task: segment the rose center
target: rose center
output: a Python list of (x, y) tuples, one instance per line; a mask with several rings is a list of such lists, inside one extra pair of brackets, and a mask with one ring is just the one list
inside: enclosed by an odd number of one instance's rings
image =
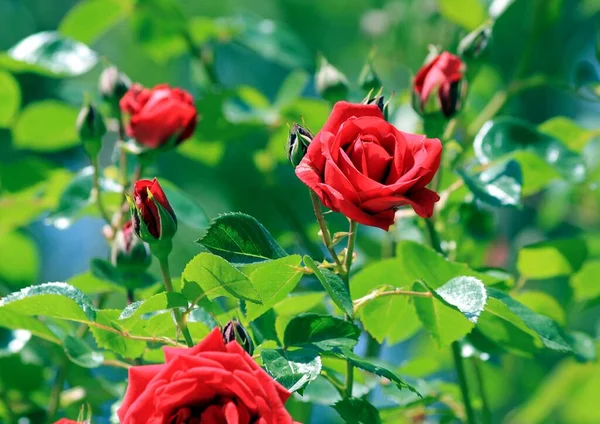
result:
[(172, 424), (226, 424), (230, 422), (235, 422), (241, 424), (252, 424), (256, 422), (258, 418), (249, 411), (245, 405), (238, 404), (233, 400), (225, 398), (217, 398), (210, 402), (210, 404), (179, 407), (165, 423)]
[(393, 158), (372, 136), (361, 136), (350, 145), (346, 152), (354, 165), (362, 174), (375, 181), (382, 182), (385, 180), (389, 172)]

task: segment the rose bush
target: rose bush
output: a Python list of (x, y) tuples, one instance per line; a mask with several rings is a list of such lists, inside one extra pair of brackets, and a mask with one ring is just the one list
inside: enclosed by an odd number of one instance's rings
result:
[(120, 106), (123, 112), (130, 115), (126, 129), (127, 134), (146, 147), (154, 149), (170, 144), (173, 140), (176, 145), (187, 139), (193, 134), (197, 121), (197, 113), (192, 96), (187, 92), (179, 88), (172, 88), (166, 84), (160, 84), (151, 89), (145, 88), (138, 84), (134, 84), (121, 99)]
[(419, 216), (428, 217), (432, 215), (434, 205), (439, 199), (439, 195), (426, 187), (439, 167), (442, 148), (439, 139), (430, 139), (423, 135), (410, 134), (399, 130), (385, 120), (381, 111), (377, 105), (352, 104), (347, 102), (337, 102), (320, 132), (313, 139), (304, 158), (296, 169), (297, 176), (318, 195), (325, 206), (365, 225), (375, 226), (386, 230), (393, 224), (395, 209), (409, 204)]
[(122, 424), (183, 424), (188, 423), (217, 424), (221, 423), (232, 424), (292, 424), (292, 418), (286, 410), (284, 404), (291, 394), (282, 386), (271, 378), (236, 341), (225, 344), (220, 331), (217, 327), (200, 343), (192, 348), (180, 348), (164, 347), (166, 364), (131, 367), (129, 371), (129, 384), (122, 405), (117, 412)]

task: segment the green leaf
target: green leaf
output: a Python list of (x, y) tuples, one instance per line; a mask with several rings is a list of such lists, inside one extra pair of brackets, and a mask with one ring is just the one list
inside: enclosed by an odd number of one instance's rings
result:
[(549, 317), (561, 325), (565, 325), (566, 323), (564, 310), (558, 301), (550, 295), (541, 291), (527, 291), (518, 293), (515, 297), (516, 300), (535, 312)]
[(10, 127), (11, 124), (20, 107), (21, 101), (21, 92), (20, 87), (17, 81), (10, 73), (0, 70), (0, 128)]
[(465, 29), (470, 31), (475, 29), (483, 23), (487, 18), (487, 13), (481, 0), (439, 0), (440, 13), (447, 19)]
[(576, 153), (568, 149), (560, 140), (538, 131), (528, 123), (520, 119), (504, 117), (496, 119), (485, 124), (476, 136), (473, 146), (477, 157), (483, 165), (489, 163), (518, 151), (527, 151), (532, 152), (545, 161), (566, 180), (575, 183), (583, 182), (586, 177), (586, 170), (582, 158)]
[[(90, 329), (96, 341), (98, 347), (106, 349), (127, 358), (137, 358), (143, 355), (146, 348), (146, 342), (138, 340), (133, 340), (115, 332), (109, 331), (91, 325)], [(124, 332), (123, 328), (116, 322), (121, 314), (121, 310), (112, 310), (107, 309), (97, 311), (96, 318), (96, 322), (119, 331)]]
[(329, 270), (325, 269), (322, 270), (318, 268), (314, 261), (308, 256), (304, 256), (303, 260), (306, 266), (311, 269), (328, 293), (334, 303), (349, 316), (354, 316), (354, 311), (353, 304), (347, 287), (340, 277)]
[(538, 314), (521, 304), (506, 294), (496, 289), (488, 289), (489, 296), (499, 300), (507, 306), (511, 312), (518, 316), (528, 328), (535, 332), (539, 336), (545, 347), (555, 350), (562, 351), (572, 351), (572, 347), (565, 338), (564, 332), (556, 323), (546, 316)]
[(83, 322), (94, 321), (96, 313), (90, 301), (82, 292), (65, 283), (54, 282), (33, 286), (27, 287), (18, 292), (9, 294), (0, 300), (0, 308), (5, 308), (10, 311), (30, 316), (37, 315), (42, 315), (50, 317)]
[(188, 302), (182, 294), (174, 292), (164, 292), (155, 295), (145, 300), (132, 303), (125, 308), (121, 313), (119, 317), (120, 320), (128, 319), (130, 321), (140, 317), (144, 314), (170, 309), (184, 307), (188, 307)]
[(121, 285), (116, 284), (93, 275), (90, 271), (71, 277), (70, 279), (66, 282), (87, 295), (93, 295), (103, 293), (125, 293), (125, 288)]
[(538, 192), (554, 181), (560, 181), (560, 174), (543, 158), (531, 151), (522, 150), (514, 152), (509, 156), (520, 164), (523, 176), (522, 192), (522, 196), (528, 196)]
[(553, 137), (559, 140), (568, 148), (576, 152), (581, 152), (588, 142), (593, 138), (599, 134), (599, 130), (588, 130), (581, 127), (574, 121), (564, 116), (556, 116), (546, 121), (538, 126), (538, 130), (543, 133)]
[(102, 365), (105, 357), (99, 352), (92, 350), (90, 346), (81, 339), (70, 335), (63, 340), (63, 345), (65, 352), (71, 361), (80, 366), (86, 368), (96, 368)]
[[(98, 62), (98, 57), (96, 53), (90, 49), (84, 44), (66, 38), (53, 31), (46, 31), (31, 35), (22, 40), (9, 50), (10, 57), (18, 61), (26, 62), (27, 64), (41, 67), (55, 74), (67, 76), (75, 76), (84, 74), (91, 70)], [(71, 126), (74, 126), (75, 121), (71, 121)]]
[(519, 252), (517, 263), (517, 268), (522, 277), (530, 279), (544, 279), (562, 276), (568, 276), (580, 269), (587, 256), (587, 249), (584, 239), (573, 238), (571, 239), (561, 239), (545, 241), (523, 247)]
[(455, 308), (465, 316), (471, 322), (476, 323), (480, 314), (484, 309), (487, 297), (487, 292), (482, 282), (474, 277), (464, 276), (460, 276), (454, 278), (436, 290), (432, 290), (432, 294), (438, 299)]
[(36, 318), (31, 316), (12, 311), (7, 308), (0, 308), (0, 327), (8, 328), (12, 330), (25, 330), (36, 336), (54, 343), (60, 343), (59, 339), (56, 336), (46, 325)]
[(291, 255), (277, 260), (253, 264), (240, 267), (240, 271), (247, 276), (256, 290), (263, 304), (247, 304), (247, 320), (254, 320), (271, 308), (277, 303), (283, 300), (297, 285), (303, 274), (299, 267), (301, 259), (300, 255)]
[(381, 419), (378, 410), (371, 403), (364, 399), (354, 398), (346, 398), (334, 404), (333, 407), (344, 420), (345, 423), (358, 424), (358, 423), (371, 424), (381, 424)]
[(514, 160), (510, 160), (506, 162), (494, 165), (477, 175), (471, 176), (462, 170), (458, 170), (465, 183), (475, 196), (479, 200), (493, 207), (510, 206), (517, 206), (520, 204), (521, 196), (522, 177), (521, 168), (518, 162)]
[(288, 75), (278, 90), (274, 103), (275, 106), (280, 109), (292, 105), (302, 94), (309, 80), (309, 76), (305, 71), (299, 70), (295, 70)]
[(264, 366), (268, 373), (278, 382), (291, 392), (302, 390), (306, 385), (317, 378), (321, 371), (321, 360), (316, 350), (308, 349), (301, 349), (292, 351), (288, 351), (280, 349), (265, 349), (261, 351), (261, 357)]
[(357, 344), (360, 333), (360, 329), (350, 322), (332, 316), (307, 313), (296, 317), (289, 322), (284, 333), (284, 345), (287, 347), (313, 345), (324, 350), (330, 350), (336, 347), (345, 347), (351, 349)]
[(186, 266), (182, 274), (182, 281), (184, 281), (183, 294), (190, 302), (196, 303), (198, 299), (205, 296), (211, 300), (221, 296), (233, 297), (260, 304), (262, 303), (259, 293), (253, 284), (251, 280), (221, 257), (207, 253), (201, 253), (193, 258)]
[(191, 228), (203, 230), (208, 226), (209, 220), (203, 207), (199, 204), (191, 197), (171, 183), (161, 179), (161, 185), (172, 207), (176, 214), (178, 221), (184, 223)]
[(573, 289), (575, 299), (580, 302), (594, 299), (600, 296), (600, 285), (598, 282), (598, 275), (600, 275), (600, 260), (592, 260), (584, 263), (580, 270), (571, 276), (570, 280), (570, 284)]
[[(454, 307), (446, 302), (439, 296), (434, 295), (430, 297), (413, 296), (413, 300), (416, 311), (423, 325), (437, 342), (441, 346), (446, 346), (468, 334), (475, 325)], [(412, 289), (417, 292), (424, 293), (435, 292), (421, 282), (415, 282)]]
[(407, 339), (414, 335), (421, 327), (420, 321), (415, 309), (412, 305), (410, 297), (406, 296), (384, 296), (372, 300), (365, 304), (359, 311), (359, 317), (366, 331), (370, 333), (380, 344), (386, 340), (391, 345)]
[(203, 237), (197, 241), (213, 253), (222, 257), (231, 262), (238, 263), (249, 263), (285, 257), (287, 253), (280, 247), (271, 235), (254, 217), (241, 213), (229, 213), (220, 216), (214, 220)]
[(61, 21), (59, 27), (59, 32), (63, 35), (87, 44), (91, 44), (105, 32), (125, 17), (126, 17), (131, 7), (131, 1), (127, 0), (86, 0), (76, 4), (66, 15)]
[(78, 113), (78, 109), (55, 100), (43, 100), (28, 105), (20, 114), (13, 128), (14, 147), (41, 152), (53, 152), (75, 147), (79, 145), (79, 140), (76, 132), (75, 125)]
[(12, 288), (20, 288), (34, 283), (38, 276), (40, 268), (40, 261), (37, 247), (31, 239), (21, 232), (14, 231), (4, 234), (0, 237), (0, 252), (2, 252), (2, 259), (0, 262), (0, 281)]
[(324, 292), (321, 291), (317, 292), (309, 292), (293, 293), (288, 296), (276, 304), (273, 308), (278, 315), (297, 315), (301, 313), (306, 312), (320, 305), (323, 301), (325, 296)]

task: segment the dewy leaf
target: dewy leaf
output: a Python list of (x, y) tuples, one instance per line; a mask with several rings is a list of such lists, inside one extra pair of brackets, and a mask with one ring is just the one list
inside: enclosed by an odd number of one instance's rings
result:
[(523, 247), (519, 252), (517, 263), (517, 267), (519, 272), (523, 277), (531, 279), (543, 279), (564, 276), (568, 276), (578, 271), (584, 262), (587, 256), (587, 247), (585, 241), (579, 238), (571, 238), (569, 239), (558, 239), (541, 242)]
[(377, 409), (371, 403), (364, 399), (354, 398), (346, 398), (333, 405), (333, 407), (343, 419), (345, 423), (358, 424), (381, 424), (382, 422)]
[(352, 300), (347, 287), (340, 277), (329, 270), (323, 269), (324, 270), (319, 269), (313, 260), (308, 256), (304, 256), (303, 260), (306, 266), (311, 269), (317, 278), (329, 294), (333, 302), (343, 311), (349, 316), (353, 316), (354, 313)]
[(507, 206), (519, 206), (521, 198), (521, 188), (523, 181), (521, 167), (517, 161), (510, 160), (504, 163), (497, 164), (476, 175), (471, 176), (462, 170), (458, 171), (467, 186), (475, 196), (479, 200), (494, 207)]
[(302, 349), (291, 351), (287, 351), (280, 349), (265, 349), (261, 351), (261, 358), (268, 373), (278, 382), (285, 387), (288, 391), (293, 392), (300, 390), (319, 376), (322, 367), (321, 360), (316, 350), (308, 349)]
[(213, 253), (220, 256), (233, 263), (249, 263), (285, 257), (287, 253), (280, 247), (272, 236), (254, 217), (241, 213), (228, 213), (220, 216), (214, 220), (203, 237), (197, 241)]
[(41, 315), (56, 318), (83, 322), (94, 321), (96, 313), (89, 299), (81, 292), (68, 284), (59, 282), (52, 282), (25, 288), (18, 292), (13, 293), (6, 296), (0, 300), (0, 309), (5, 308), (8, 310), (25, 315)]
[(96, 368), (102, 365), (105, 357), (99, 352), (92, 350), (90, 346), (80, 338), (68, 335), (63, 341), (63, 345), (65, 352), (72, 362), (84, 368)]
[(516, 315), (523, 320), (523, 323), (540, 337), (544, 345), (548, 348), (561, 351), (572, 351), (573, 349), (569, 342), (565, 338), (564, 332), (554, 321), (547, 317), (536, 313), (515, 300), (505, 293), (495, 289), (488, 289), (489, 296), (501, 301)]
[(256, 290), (263, 304), (247, 304), (247, 316), (248, 320), (254, 320), (271, 308), (277, 303), (283, 300), (297, 285), (303, 274), (299, 267), (301, 260), (300, 255), (292, 255), (280, 259), (243, 266), (239, 270), (246, 275)]
[(289, 322), (285, 330), (284, 337), (284, 344), (286, 347), (295, 346), (306, 346), (313, 345), (325, 351), (330, 350), (336, 347), (343, 347), (351, 349), (358, 343), (358, 339), (360, 335), (360, 329), (350, 322), (333, 316), (308, 313), (294, 318)]
[(448, 304), (455, 307), (471, 322), (476, 323), (480, 314), (484, 309), (487, 297), (486, 289), (481, 281), (474, 277), (464, 276), (460, 276), (454, 278), (442, 286), (437, 289), (432, 291), (434, 295)]
[(227, 296), (245, 300), (256, 303), (261, 304), (262, 300), (257, 290), (249, 278), (234, 267), (224, 259), (218, 256), (208, 253), (201, 253), (193, 258), (186, 266), (182, 274), (182, 280), (184, 284), (183, 292), (187, 299), (195, 303), (201, 297), (205, 296), (211, 300), (221, 296)]
[(61, 36), (57, 32), (49, 31), (45, 32), (41, 32), (28, 36), (10, 49), (9, 54), (13, 59), (27, 63), (31, 65), (38, 65), (50, 71), (55, 74), (59, 74), (67, 76), (77, 76), (88, 72), (98, 63), (98, 55), (84, 44), (72, 40)]

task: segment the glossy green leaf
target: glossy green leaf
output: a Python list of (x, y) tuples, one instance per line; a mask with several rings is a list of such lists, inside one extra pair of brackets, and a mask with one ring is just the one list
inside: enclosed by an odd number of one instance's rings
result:
[(566, 324), (565, 315), (565, 311), (557, 300), (547, 293), (540, 291), (528, 291), (524, 292), (521, 292), (514, 296), (516, 300), (537, 313), (547, 316), (559, 324), (563, 326)]
[(249, 263), (271, 259), (277, 259), (288, 255), (277, 243), (264, 226), (251, 216), (241, 213), (229, 213), (220, 216), (213, 221), (204, 236), (197, 241), (213, 253), (222, 257), (231, 262), (238, 263)]
[(179, 221), (194, 229), (204, 230), (209, 225), (209, 220), (203, 207), (194, 199), (173, 184), (167, 181), (161, 180), (161, 185)]
[(586, 179), (586, 171), (582, 158), (576, 153), (568, 149), (560, 140), (538, 131), (528, 123), (519, 119), (506, 117), (496, 119), (485, 124), (474, 139), (474, 150), (481, 163), (486, 164), (507, 156), (518, 151), (531, 151), (546, 162), (564, 178), (570, 182), (579, 183)]
[(5, 308), (10, 311), (30, 316), (35, 315), (42, 315), (55, 318), (85, 322), (90, 321), (94, 321), (96, 313), (89, 299), (81, 292), (68, 284), (59, 282), (53, 282), (27, 287), (18, 292), (12, 293), (0, 299), (0, 308)]
[(538, 126), (538, 130), (543, 133), (553, 137), (559, 140), (568, 148), (576, 152), (581, 152), (586, 145), (591, 139), (599, 134), (598, 130), (588, 130), (583, 128), (572, 120), (564, 116), (556, 116), (546, 121)]
[(570, 284), (573, 289), (575, 300), (580, 301), (585, 301), (595, 299), (600, 297), (600, 285), (598, 281), (598, 277), (600, 274), (600, 260), (591, 260), (585, 262), (579, 271), (571, 276), (570, 280)]
[(122, 19), (127, 16), (132, 2), (129, 0), (86, 0), (76, 4), (61, 21), (58, 29), (61, 34), (84, 43), (90, 44)]
[[(138, 358), (143, 354), (146, 348), (146, 342), (138, 340), (134, 340), (126, 337), (119, 333), (92, 326), (90, 328), (98, 347), (112, 351), (117, 354), (127, 358)], [(97, 311), (96, 318), (96, 323), (117, 330), (123, 334), (124, 330), (117, 322), (118, 318), (121, 313), (121, 310), (112, 310), (106, 309)]]
[(17, 81), (10, 73), (0, 70), (0, 128), (8, 127), (12, 123), (14, 118), (20, 107), (21, 101), (21, 92), (20, 87)]
[(35, 282), (38, 276), (40, 268), (40, 263), (38, 249), (35, 243), (24, 233), (15, 231), (4, 234), (0, 237), (0, 252), (2, 252), (2, 260), (0, 260), (0, 281), (13, 289), (20, 288)]
[(285, 387), (288, 391), (293, 392), (300, 390), (319, 376), (322, 367), (321, 360), (316, 350), (306, 349), (301, 349), (292, 351), (288, 351), (280, 349), (265, 349), (261, 351), (261, 357), (264, 366), (268, 373), (278, 382)]
[(242, 273), (221, 257), (208, 253), (201, 253), (193, 258), (186, 266), (182, 274), (182, 281), (184, 281), (183, 294), (190, 302), (195, 303), (201, 298), (206, 297), (211, 300), (221, 296), (227, 296), (245, 300), (261, 304), (262, 300), (256, 288), (248, 277)]
[(188, 303), (184, 296), (182, 294), (174, 292), (164, 292), (155, 295), (145, 300), (132, 303), (125, 308), (121, 313), (119, 317), (120, 320), (128, 319), (130, 321), (140, 317), (144, 314), (176, 308), (187, 307)]
[(284, 336), (284, 344), (286, 347), (297, 346), (306, 346), (313, 345), (324, 350), (330, 350), (336, 347), (345, 347), (351, 349), (357, 344), (360, 333), (360, 329), (350, 322), (333, 316), (308, 313), (293, 318), (287, 325)]
[(24, 330), (28, 331), (33, 335), (57, 344), (61, 342), (57, 337), (44, 323), (28, 314), (23, 314), (9, 310), (8, 308), (0, 308), (0, 327), (7, 328), (11, 330)]
[(487, 14), (483, 4), (480, 0), (440, 0), (439, 3), (440, 13), (448, 20), (458, 25), (467, 30), (474, 30), (486, 20)]
[(333, 407), (343, 419), (345, 423), (349, 423), (356, 424), (360, 423), (367, 424), (381, 424), (381, 418), (379, 417), (379, 413), (376, 407), (366, 400), (357, 398), (346, 398), (334, 404)]
[(66, 282), (87, 295), (93, 295), (103, 293), (107, 293), (116, 292), (125, 293), (125, 287), (110, 281), (98, 277), (88, 271), (71, 278)]
[(79, 141), (75, 127), (78, 110), (70, 105), (53, 100), (43, 100), (28, 105), (20, 114), (13, 128), (14, 145), (18, 148), (42, 152), (53, 152), (75, 147), (79, 145)]
[(476, 199), (495, 207), (506, 206), (519, 206), (521, 198), (522, 175), (520, 164), (513, 159), (504, 163), (497, 164), (476, 175), (470, 175), (461, 170), (458, 171), (467, 186), (473, 193)]
[(572, 239), (557, 239), (534, 244), (523, 247), (519, 252), (517, 263), (517, 267), (519, 272), (523, 277), (531, 279), (543, 279), (561, 276), (568, 276), (576, 272), (581, 267), (587, 256), (587, 249), (584, 239), (574, 238)]
[(70, 76), (77, 76), (88, 72), (98, 63), (98, 57), (96, 53), (83, 44), (62, 36), (56, 32), (50, 31), (44, 31), (29, 36), (18, 43), (9, 50), (9, 54), (13, 59), (44, 68), (55, 74)]
[(73, 336), (67, 336), (63, 341), (63, 345), (65, 352), (71, 361), (80, 366), (86, 368), (96, 368), (102, 365), (105, 357), (99, 352), (94, 351), (87, 343), (80, 338)]
[(274, 305), (273, 310), (279, 315), (297, 315), (301, 313), (306, 312), (322, 304), (326, 294), (321, 291), (319, 292), (309, 292), (293, 293)]
[(303, 274), (300, 268), (301, 257), (298, 255), (292, 255), (286, 257), (271, 261), (253, 264), (240, 267), (240, 271), (247, 276), (256, 290), (262, 302), (261, 304), (247, 304), (247, 319), (254, 320), (271, 308), (277, 303), (283, 300), (297, 285)]
[(334, 303), (349, 316), (354, 316), (354, 311), (353, 304), (348, 289), (342, 279), (331, 271), (326, 269), (319, 269), (313, 260), (308, 256), (304, 256), (303, 260), (306, 266), (313, 271), (314, 274), (326, 290)]
[(288, 75), (278, 90), (274, 103), (275, 106), (280, 109), (289, 106), (301, 96), (309, 80), (309, 76), (306, 72), (299, 70), (295, 70)]
[(359, 317), (364, 327), (377, 341), (381, 343), (385, 340), (390, 344), (394, 344), (407, 339), (415, 334), (421, 327), (421, 323), (412, 302), (411, 298), (407, 296), (383, 296), (368, 302), (359, 310)]

